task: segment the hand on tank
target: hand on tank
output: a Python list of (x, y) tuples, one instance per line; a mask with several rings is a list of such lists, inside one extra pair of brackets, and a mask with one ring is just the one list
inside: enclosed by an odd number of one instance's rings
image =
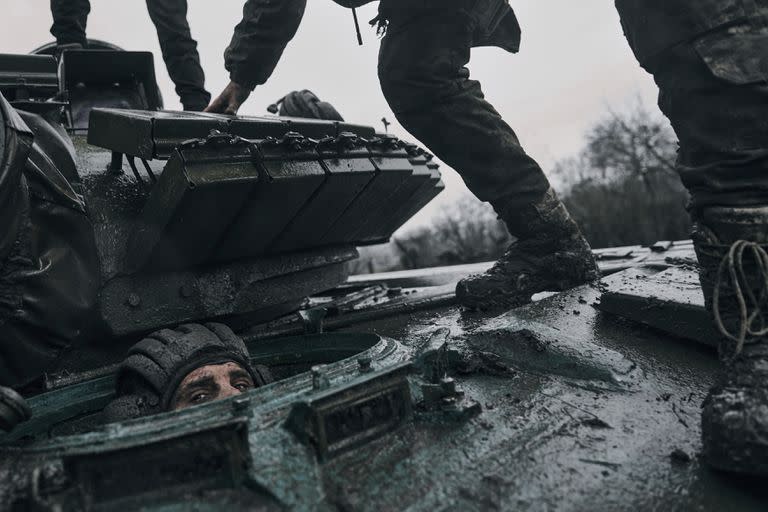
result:
[(218, 97), (213, 100), (209, 106), (205, 108), (204, 112), (218, 113), (230, 115), (236, 115), (240, 107), (249, 96), (251, 91), (233, 81), (229, 83)]

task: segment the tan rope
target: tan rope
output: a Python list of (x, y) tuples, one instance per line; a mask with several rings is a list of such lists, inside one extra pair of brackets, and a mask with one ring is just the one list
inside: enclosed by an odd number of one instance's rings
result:
[[(768, 327), (761, 306), (768, 297), (768, 253), (757, 243), (740, 240), (732, 245), (719, 267), (713, 294), (713, 311), (716, 324), (721, 334), (736, 343), (735, 353), (730, 357), (735, 357), (740, 354), (748, 337), (760, 337), (768, 334)], [(739, 310), (739, 319), (738, 332), (730, 332), (724, 324), (720, 309), (720, 290), (723, 285), (726, 271), (727, 271)], [(751, 283), (744, 270), (744, 258), (747, 251), (751, 254), (755, 261), (757, 268), (755, 278), (761, 280), (759, 284), (760, 294), (756, 297), (754, 291), (756, 283)], [(755, 321), (759, 321), (758, 328), (754, 327)]]

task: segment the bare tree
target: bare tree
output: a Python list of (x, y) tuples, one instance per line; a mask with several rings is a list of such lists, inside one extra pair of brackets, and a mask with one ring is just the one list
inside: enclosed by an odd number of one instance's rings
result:
[(677, 141), (670, 125), (660, 114), (651, 112), (639, 100), (628, 113), (621, 114), (609, 109), (607, 116), (592, 127), (586, 136), (586, 146), (578, 156), (561, 160), (555, 166), (553, 172), (565, 186), (566, 190), (577, 184), (591, 183), (607, 183), (629, 178), (634, 178), (649, 186), (654, 185), (648, 178), (657, 176), (676, 177), (675, 164), (677, 149)]
[(677, 141), (669, 124), (659, 113), (651, 112), (639, 102), (627, 113), (621, 114), (610, 110), (605, 118), (596, 124), (587, 134), (585, 147), (578, 157), (560, 161), (555, 168), (556, 173), (567, 186), (564, 200), (589, 240), (597, 247), (641, 243), (651, 243), (656, 240), (687, 237), (689, 227), (684, 205), (688, 197), (675, 171)]
[(402, 260), (415, 268), (421, 266), (447, 265), (483, 261), (496, 258), (510, 242), (510, 237), (503, 223), (498, 219), (492, 207), (469, 194), (465, 194), (456, 202), (442, 207), (431, 226), (397, 238), (394, 242), (403, 256)]

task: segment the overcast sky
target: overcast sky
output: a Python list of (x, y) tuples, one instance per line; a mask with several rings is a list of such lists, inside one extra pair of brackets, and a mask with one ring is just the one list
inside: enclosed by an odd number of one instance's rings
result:
[[(470, 67), (473, 77), (482, 81), (486, 95), (515, 130), (527, 151), (547, 170), (556, 161), (579, 151), (586, 129), (603, 116), (607, 106), (619, 111), (639, 96), (649, 107), (655, 104), (656, 89), (650, 77), (638, 67), (623, 37), (612, 0), (511, 0), (524, 31), (521, 52), (515, 56), (494, 48), (474, 50)], [(263, 114), (267, 105), (291, 90), (307, 88), (334, 104), (347, 120), (381, 127), (382, 116), (394, 123), (389, 129), (400, 136), (411, 138), (396, 122), (379, 89), (376, 71), (378, 42), (373, 30), (369, 30), (366, 21), (375, 16), (376, 3), (359, 10), (365, 46), (357, 46), (350, 12), (327, 0), (310, 0), (304, 21), (269, 83), (257, 89), (240, 112), (244, 114)], [(143, 0), (91, 0), (92, 8), (88, 26), (89, 37), (110, 41), (128, 50), (152, 50), (166, 108), (181, 108), (165, 69), (155, 34)], [(231, 39), (233, 26), (240, 20), (243, 0), (189, 0), (189, 20), (193, 35), (197, 40), (209, 91), (215, 96), (229, 81), (223, 66), (223, 51)], [(3, 0), (3, 29), (0, 33), (0, 53), (24, 53), (52, 39), (49, 33), (51, 18), (48, 0)], [(447, 191), (423, 211), (410, 225), (425, 223), (439, 210), (439, 204), (449, 202), (466, 191), (458, 175), (444, 168)]]

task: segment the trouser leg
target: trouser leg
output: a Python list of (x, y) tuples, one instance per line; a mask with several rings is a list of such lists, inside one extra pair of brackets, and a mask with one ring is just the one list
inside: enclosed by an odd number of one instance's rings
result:
[[(617, 2), (624, 29), (641, 63), (653, 76), (659, 88), (659, 107), (670, 120), (680, 142), (678, 168), (682, 181), (691, 194), (694, 210), (714, 205), (737, 206), (768, 204), (768, 8), (743, 7), (745, 14), (756, 9), (751, 16), (707, 31), (651, 55), (642, 55), (642, 49), (650, 46), (659, 33), (646, 23), (648, 19), (661, 19), (680, 24), (681, 29), (693, 18), (704, 17), (703, 8), (711, 8), (708, 19), (715, 20), (724, 18), (728, 10), (740, 12), (739, 4), (750, 5), (761, 2), (729, 0), (719, 4), (678, 1), (676, 18), (664, 17), (654, 11), (665, 11), (665, 4), (651, 2), (644, 12), (624, 7), (625, 2)], [(689, 13), (683, 8), (687, 2)]]
[(156, 29), (164, 60), (170, 76), (175, 85), (176, 92), (180, 98), (185, 110), (201, 110), (209, 104), (211, 96), (204, 86), (205, 78), (200, 62), (196, 41), (192, 38), (187, 19), (187, 0), (147, 0), (147, 6), (150, 17)]
[[(714, 386), (704, 402), (701, 421), (703, 452), (709, 464), (722, 470), (768, 476), (768, 332), (765, 328), (768, 315), (768, 198), (768, 9), (764, 0), (674, 0), (671, 7), (669, 3), (616, 0), (624, 30), (641, 64), (652, 74), (660, 89), (659, 106), (671, 121), (680, 141), (678, 164), (681, 179), (690, 192), (695, 225), (693, 234), (705, 304), (721, 334), (719, 350), (723, 366)], [(690, 36), (663, 49), (653, 43), (662, 31), (670, 34), (687, 27)], [(697, 32), (690, 27), (706, 29)]]
[(0, 225), (4, 226), (0, 234), (0, 272), (7, 266), (5, 260), (13, 252), (19, 232), (24, 228), (24, 220), (27, 215), (29, 207), (27, 184), (23, 176), (23, 169), (33, 142), (33, 137), (31, 132), (5, 98), (0, 93)]
[(86, 28), (88, 15), (90, 11), (90, 4), (88, 0), (51, 0), (50, 4), (53, 18), (53, 22), (50, 32), (56, 39), (58, 45), (77, 43), (84, 47), (87, 46)]
[(597, 278), (598, 271), (588, 244), (556, 195), (538, 164), (523, 150), (515, 133), (483, 96), (479, 82), (469, 79), (467, 68), (474, 27), (469, 15), (465, 11), (445, 9), (415, 17), (411, 14), (400, 20), (392, 18), (380, 51), (379, 74), (383, 92), (401, 124), (441, 159), (460, 174), (471, 191), (481, 200), (490, 202), (517, 240), (488, 272), (463, 279), (457, 284), (457, 298), (462, 305), (475, 309), (517, 306), (530, 301), (532, 294), (545, 290), (564, 290)]
[[(720, 266), (732, 243), (740, 239), (761, 243), (760, 232), (768, 232), (768, 220), (762, 212), (727, 214), (722, 208), (759, 208), (768, 206), (768, 4), (765, 0), (725, 0), (721, 2), (685, 0), (674, 0), (675, 9), (671, 11), (666, 3), (651, 0), (646, 4), (630, 0), (616, 1), (625, 33), (639, 61), (653, 76), (659, 88), (659, 106), (672, 123), (680, 143), (677, 167), (683, 182), (691, 194), (692, 215), (697, 222), (694, 239), (701, 266), (701, 280), (707, 307), (713, 311), (713, 297)], [(687, 28), (691, 35), (666, 47), (653, 46), (660, 34), (682, 32)], [(695, 19), (702, 31), (697, 33), (691, 29)], [(718, 20), (728, 21), (716, 27)]]
[(461, 12), (432, 12), (420, 17), (406, 16), (403, 20), (391, 19), (388, 31), (382, 42), (379, 59), (379, 76), (383, 92), (400, 123), (442, 160), (458, 172), (472, 192), (483, 201), (529, 204), (541, 198), (549, 188), (549, 182), (539, 166), (522, 148), (516, 134), (484, 97), (479, 82), (469, 79), (469, 72), (464, 66), (469, 62), (472, 28)]

